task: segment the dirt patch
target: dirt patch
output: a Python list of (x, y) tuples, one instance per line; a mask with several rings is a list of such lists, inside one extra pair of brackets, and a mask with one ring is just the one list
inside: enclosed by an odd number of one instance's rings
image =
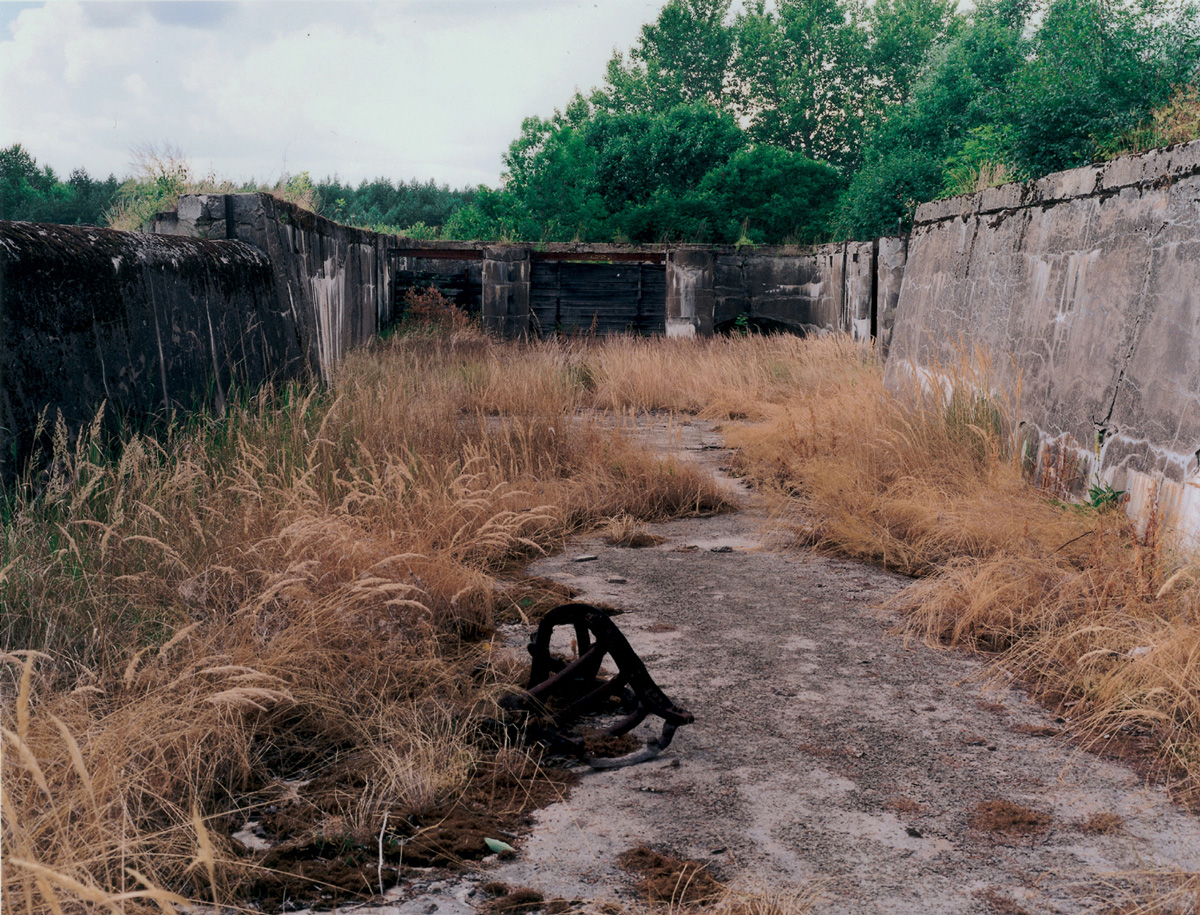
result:
[(981, 832), (1000, 833), (1022, 836), (1038, 835), (1046, 831), (1051, 825), (1053, 818), (1047, 813), (1029, 808), (1004, 799), (992, 799), (980, 803), (974, 808), (970, 821), (971, 827)]
[(986, 906), (989, 915), (1030, 915), (1029, 911), (1015, 902), (1011, 897), (994, 888), (989, 887), (976, 893), (974, 897)]
[(1014, 725), (1009, 729), (1014, 733), (1034, 737), (1044, 737), (1051, 738), (1060, 736), (1064, 732), (1060, 729), (1055, 727), (1038, 724), (1023, 723), (1025, 724)]
[(665, 904), (673, 907), (699, 905), (715, 901), (722, 895), (723, 887), (712, 875), (704, 864), (657, 851), (644, 845), (639, 845), (620, 854), (617, 859), (620, 865), (638, 876), (636, 889), (643, 900), (652, 904)]
[[(260, 858), (261, 874), (248, 883), (242, 896), (265, 911), (280, 911), (299, 904), (326, 906), (377, 896), (381, 875), (386, 887), (415, 868), (440, 867), (458, 869), (492, 854), (484, 839), (511, 838), (531, 826), (531, 811), (564, 798), (579, 776), (562, 768), (514, 764), (510, 758), (503, 767), (483, 765), (463, 795), (424, 812), (394, 815), (381, 847), (377, 836), (359, 836), (329, 813), (348, 798), (361, 797), (365, 786), (344, 768), (307, 784), (305, 796), (263, 815), (260, 827), (268, 842), (281, 842)], [(515, 907), (504, 911), (525, 911)]]
[(924, 812), (926, 808), (921, 804), (907, 797), (900, 796), (891, 798), (885, 800), (883, 805), (884, 809), (902, 815), (916, 815)]

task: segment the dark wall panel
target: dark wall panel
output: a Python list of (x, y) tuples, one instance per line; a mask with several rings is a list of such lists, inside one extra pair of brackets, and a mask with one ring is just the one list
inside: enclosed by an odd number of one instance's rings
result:
[(607, 335), (630, 332), (642, 334), (662, 333), (665, 326), (666, 281), (664, 267), (660, 265), (629, 263), (578, 263), (534, 260), (532, 267), (530, 308), (538, 334), (547, 336), (557, 331), (579, 331)]

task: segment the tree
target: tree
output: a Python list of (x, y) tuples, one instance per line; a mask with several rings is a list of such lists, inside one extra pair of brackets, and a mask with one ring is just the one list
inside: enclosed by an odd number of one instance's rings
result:
[(802, 152), (805, 156), (843, 165), (854, 162), (871, 90), (866, 49), (868, 38), (858, 0), (781, 0), (776, 7), (768, 7), (765, 0), (758, 0), (737, 18), (737, 55), (734, 63), (737, 113), (749, 121), (748, 133), (756, 141)]
[(843, 180), (837, 170), (828, 164), (809, 159), (797, 152), (761, 145), (738, 150), (727, 162), (712, 169), (701, 181), (694, 196), (710, 213), (714, 236), (719, 240), (730, 242), (746, 239), (755, 243), (784, 242), (803, 244), (824, 241), (829, 237)]
[(866, 9), (865, 26), (870, 36), (867, 67), (876, 86), (875, 107), (880, 110), (903, 104), (910, 100), (915, 83), (926, 67), (932, 49), (953, 37), (964, 20), (957, 12), (957, 0), (876, 0)]
[(27, 213), (32, 212), (35, 200), (39, 197), (38, 184), (40, 175), (35, 159), (18, 143), (0, 151), (0, 219), (28, 219)]
[(725, 21), (729, 12), (730, 0), (670, 0), (653, 23), (643, 24), (640, 39), (629, 52), (628, 60), (619, 52), (614, 54), (607, 67), (605, 88), (596, 92), (592, 99), (598, 107), (614, 112), (659, 113), (684, 104), (703, 102), (717, 108), (726, 106), (726, 83), (734, 50), (735, 35)]
[(679, 195), (696, 186), (712, 168), (725, 162), (746, 143), (746, 137), (730, 115), (703, 103), (692, 103), (678, 106), (658, 115), (600, 113), (586, 128), (587, 141), (596, 151), (595, 186), (614, 213), (659, 192)]
[(0, 218), (6, 219), (52, 223), (100, 225), (119, 188), (117, 180), (111, 175), (104, 182), (93, 180), (82, 167), (72, 171), (67, 182), (62, 182), (50, 166), (38, 167), (36, 159), (18, 143), (0, 152)]
[(521, 135), (513, 142), (504, 158), (506, 169), (503, 193), (508, 198), (507, 217), (519, 237), (531, 240), (567, 240), (592, 236), (597, 224), (603, 223), (608, 214), (603, 198), (597, 191), (595, 180), (596, 150), (586, 137), (587, 126), (575, 127), (570, 116), (557, 113), (552, 119), (528, 118), (523, 122)]
[(1051, 0), (1032, 45), (1033, 56), (1014, 83), (1013, 152), (1017, 165), (1032, 175), (1073, 167), (1095, 159), (1103, 142), (1136, 125), (1153, 108), (1166, 102), (1175, 87), (1195, 76), (1200, 48), (1200, 33), (1195, 7), (1161, 2), (1127, 2), (1123, 0)]
[[(838, 234), (864, 238), (908, 230), (917, 204), (938, 197), (944, 188), (948, 165), (958, 159), (977, 128), (994, 125), (997, 137), (1006, 137), (1006, 126), (1012, 122), (1012, 82), (1024, 63), (1029, 44), (1023, 33), (1028, 7), (1018, 0), (997, 0), (979, 5), (969, 19), (955, 30), (952, 38), (931, 50), (924, 73), (915, 81), (910, 99), (869, 131), (864, 144), (862, 167), (853, 175), (841, 203)], [(1006, 161), (1010, 156), (1008, 149), (994, 145), (995, 154)]]

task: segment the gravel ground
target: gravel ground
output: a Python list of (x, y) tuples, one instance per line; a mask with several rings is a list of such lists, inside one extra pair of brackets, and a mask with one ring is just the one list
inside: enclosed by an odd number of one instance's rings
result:
[[(566, 800), (543, 810), (514, 860), (487, 862), (478, 875), (399, 887), (387, 912), (465, 914), (483, 900), (471, 884), (494, 879), (569, 899), (632, 899), (631, 878), (614, 863), (618, 853), (641, 842), (710, 863), (717, 874), (746, 886), (808, 893), (818, 913), (1065, 913), (1106, 911), (1125, 898), (1135, 872), (1168, 869), (1200, 871), (1200, 824), (1127, 767), (1086, 754), (1055, 733), (1062, 723), (1015, 689), (984, 688), (980, 660), (905, 640), (880, 602), (904, 588), (907, 580), (855, 562), (763, 546), (769, 522), (753, 495), (725, 477), (742, 494), (743, 511), (651, 527), (665, 542), (645, 549), (618, 548), (590, 538), (533, 565), (529, 572), (571, 585), (584, 601), (601, 601), (627, 611), (616, 620), (667, 694), (697, 715), (659, 759), (627, 769), (587, 774)], [(980, 825), (980, 804), (1003, 800), (1042, 815), (1042, 829), (1024, 834)], [(710, 425), (694, 422), (672, 427), (686, 454), (717, 469), (726, 455)], [(1108, 833), (1091, 832), (1084, 823), (1105, 814)], [(666, 435), (662, 426), (646, 430), (652, 439)]]

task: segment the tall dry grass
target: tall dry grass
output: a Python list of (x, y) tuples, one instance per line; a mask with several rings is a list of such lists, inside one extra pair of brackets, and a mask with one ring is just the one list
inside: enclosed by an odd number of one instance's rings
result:
[(506, 347), (469, 334), (396, 339), (347, 358), (327, 391), (299, 384), (249, 398), (221, 419), (199, 418), (158, 438), (134, 436), (115, 459), (105, 459), (87, 433), (72, 444), (62, 432), (47, 477), (12, 494), (0, 545), (0, 637), (3, 647), (3, 892), (9, 910), (31, 913), (167, 905), (174, 895), (229, 904), (257, 871), (227, 838), (252, 810), (277, 796), (284, 775), (351, 766), (359, 788), (327, 803), (323, 835), (362, 843), (378, 834), (385, 815), (396, 824), (463, 789), (490, 751), (471, 722), (492, 714), (499, 680), (486, 642), (496, 602), (495, 575), (559, 545), (568, 534), (620, 515), (652, 520), (721, 507), (722, 495), (688, 465), (643, 451), (619, 433), (577, 416), (584, 390), (574, 358), (549, 347)]
[(989, 653), (1045, 700), (1063, 709), (1084, 739), (1115, 749), (1151, 745), (1179, 778), (1179, 787), (1195, 795), (1200, 788), (1200, 565), (1171, 552), (1154, 523), (1139, 538), (1122, 512), (1067, 504), (1053, 472), (1045, 476), (1049, 489), (1035, 484), (1012, 428), (1020, 391), (997, 391), (986, 353), (963, 352), (955, 365), (935, 367), (920, 387), (896, 396), (883, 388), (881, 367), (871, 349), (844, 338), (737, 337), (710, 341), (659, 343), (625, 341), (599, 349), (588, 358), (597, 401), (605, 406), (674, 409), (729, 420), (723, 427), (741, 472), (772, 497), (778, 516), (800, 542), (920, 577), (898, 600), (913, 630), (935, 642)]
[(168, 905), (167, 890), (195, 899), (234, 900), (255, 866), (230, 849), (229, 830), (270, 793), (281, 772), (352, 765), (363, 775), (358, 789), (327, 805), (327, 828), (358, 840), (378, 832), (383, 817), (422, 811), (465, 786), (490, 752), (470, 723), (490, 711), (499, 679), (484, 640), (496, 602), (493, 577), (587, 526), (655, 519), (718, 507), (721, 496), (687, 465), (646, 454), (611, 429), (603, 414), (651, 409), (700, 414), (719, 421), (744, 473), (766, 492), (799, 541), (919, 576), (900, 599), (913, 630), (936, 642), (990, 653), (1097, 742), (1151, 740), (1188, 788), (1200, 785), (1200, 570), (1170, 553), (1153, 524), (1139, 539), (1121, 513), (1073, 506), (1030, 482), (1010, 428), (1014, 405), (995, 392), (982, 357), (934, 374), (925, 390), (897, 398), (884, 389), (874, 351), (844, 338), (761, 337), (504, 346), (464, 334), (398, 339), (350, 357), (327, 392), (296, 386), (250, 399), (220, 421), (200, 420), (161, 439), (135, 438), (114, 462), (61, 436), (50, 478), (20, 496), (0, 546), (0, 594), (6, 669), (3, 715), (4, 892), (15, 912)]

